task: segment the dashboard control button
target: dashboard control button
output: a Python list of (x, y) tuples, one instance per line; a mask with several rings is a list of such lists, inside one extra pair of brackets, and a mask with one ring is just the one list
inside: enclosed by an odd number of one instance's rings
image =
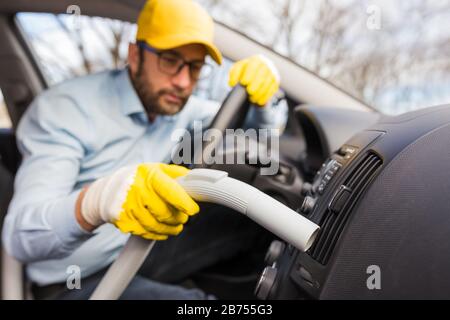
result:
[(302, 266), (300, 266), (299, 271), (300, 277), (304, 280), (311, 283), (311, 285), (314, 281), (312, 275)]
[(273, 265), (273, 264), (281, 255), (284, 251), (286, 246), (285, 243), (282, 242), (278, 240), (274, 240), (270, 245), (267, 251), (265, 258), (265, 262), (269, 265)]
[(335, 213), (339, 213), (349, 198), (351, 194), (352, 190), (344, 185), (341, 185), (338, 190), (333, 196), (328, 206), (329, 210)]
[(255, 294), (259, 299), (264, 300), (268, 299), (271, 291), (275, 283), (276, 278), (278, 270), (274, 267), (268, 266), (263, 271), (263, 272), (260, 277), (256, 287), (255, 290)]
[(335, 163), (335, 165), (334, 163), (330, 169), (330, 171), (333, 175), (334, 174), (339, 170), (342, 165), (338, 162)]
[(326, 185), (325, 183), (320, 183), (317, 189), (317, 192), (321, 195), (322, 195), (325, 189)]
[(302, 186), (301, 194), (305, 196), (306, 195), (310, 194), (312, 189), (312, 185), (309, 183), (305, 182)]
[(326, 174), (325, 174), (322, 180), (323, 181), (325, 181), (327, 183), (331, 180), (332, 176), (332, 175), (328, 173)]
[(307, 214), (311, 212), (314, 207), (317, 200), (317, 199), (310, 196), (307, 196), (305, 197), (300, 210), (303, 214)]
[(357, 148), (349, 145), (344, 145), (339, 149), (338, 153), (342, 156), (347, 160), (351, 158), (352, 156), (356, 154), (357, 150)]
[(299, 270), (298, 268), (298, 273), (301, 279), (307, 283), (308, 285), (313, 287), (318, 288), (320, 287), (319, 283), (312, 277), (311, 273), (302, 266), (300, 264)]

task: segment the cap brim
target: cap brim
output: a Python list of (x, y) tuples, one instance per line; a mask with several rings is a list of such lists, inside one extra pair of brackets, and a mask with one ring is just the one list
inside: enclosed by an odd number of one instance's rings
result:
[(220, 65), (222, 64), (222, 55), (219, 50), (214, 44), (207, 40), (199, 38), (173, 37), (167, 37), (163, 39), (159, 38), (157, 42), (153, 39), (148, 39), (144, 40), (150, 45), (155, 48), (164, 50), (171, 49), (181, 46), (191, 44), (199, 44), (204, 45), (208, 53), (215, 62)]
[(202, 44), (207, 48), (208, 53), (215, 62), (220, 65), (222, 64), (222, 55), (218, 49), (217, 47), (212, 44), (204, 42), (196, 42)]

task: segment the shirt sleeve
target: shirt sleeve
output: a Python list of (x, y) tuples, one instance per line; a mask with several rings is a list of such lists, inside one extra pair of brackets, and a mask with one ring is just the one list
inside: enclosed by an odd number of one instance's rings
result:
[(86, 151), (86, 144), (82, 141), (89, 141), (88, 119), (79, 106), (69, 96), (48, 94), (48, 92), (36, 98), (22, 118), (17, 131), (17, 143), (22, 155), (22, 162), (15, 179), (13, 198), (8, 210), (3, 229), (3, 243), (7, 251), (13, 256), (24, 263), (68, 256), (91, 235), (80, 227), (75, 217), (75, 204), (80, 190), (74, 190), (80, 168), (81, 161)]

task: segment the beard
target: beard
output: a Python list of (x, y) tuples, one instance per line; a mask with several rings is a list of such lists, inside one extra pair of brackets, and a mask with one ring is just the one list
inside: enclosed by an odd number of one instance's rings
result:
[[(134, 88), (149, 117), (152, 118), (156, 115), (173, 115), (181, 111), (185, 105), (189, 97), (189, 95), (178, 89), (161, 89), (156, 91), (144, 72), (143, 73), (141, 67), (134, 75), (129, 69), (130, 78)], [(165, 101), (163, 96), (169, 94), (177, 97), (181, 100), (177, 103), (173, 102)]]

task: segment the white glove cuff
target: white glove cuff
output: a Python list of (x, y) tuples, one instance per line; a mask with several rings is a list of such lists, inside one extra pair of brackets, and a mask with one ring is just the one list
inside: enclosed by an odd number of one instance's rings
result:
[(260, 54), (258, 54), (258, 56), (269, 68), (275, 76), (277, 83), (280, 83), (281, 77), (279, 72), (273, 61), (264, 55)]
[(84, 219), (90, 224), (94, 226), (98, 226), (106, 222), (112, 222), (118, 219), (130, 188), (134, 181), (136, 173), (136, 166), (128, 166), (120, 169), (111, 175), (97, 180), (91, 185), (90, 185), (85, 194), (81, 206), (81, 213)]

